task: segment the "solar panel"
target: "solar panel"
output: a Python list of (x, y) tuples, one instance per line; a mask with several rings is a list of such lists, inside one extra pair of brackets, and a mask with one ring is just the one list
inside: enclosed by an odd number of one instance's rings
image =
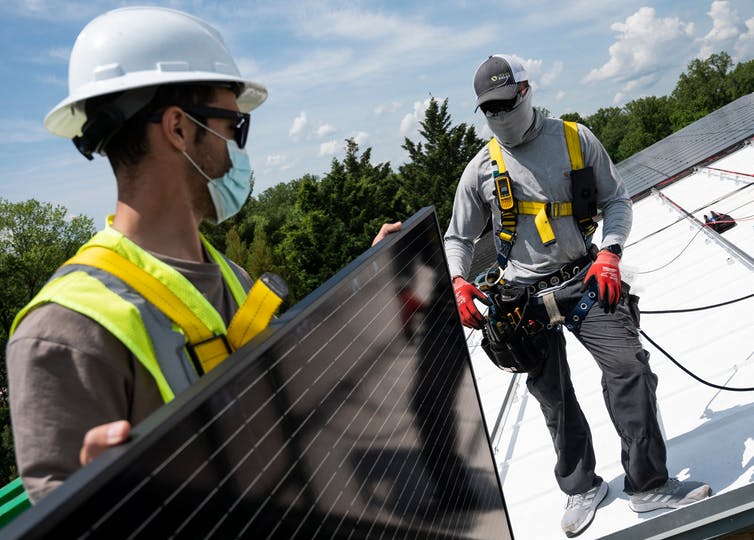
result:
[(511, 538), (510, 526), (487, 435), (463, 331), (459, 321), (435, 214), (431, 208), (422, 210), (404, 224), (404, 228), (365, 253), (280, 318), (271, 328), (134, 429), (132, 440), (98, 458), (2, 531), (7, 538), (238, 538)]
[(741, 97), (622, 161), (616, 166), (631, 197), (638, 195), (674, 176), (684, 172), (729, 149), (754, 135), (754, 93)]

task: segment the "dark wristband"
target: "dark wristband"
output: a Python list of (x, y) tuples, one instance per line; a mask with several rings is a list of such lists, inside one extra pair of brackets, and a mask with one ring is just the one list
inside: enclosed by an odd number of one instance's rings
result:
[(608, 251), (618, 256), (619, 258), (622, 257), (622, 248), (617, 244), (613, 244), (602, 248), (602, 250)]

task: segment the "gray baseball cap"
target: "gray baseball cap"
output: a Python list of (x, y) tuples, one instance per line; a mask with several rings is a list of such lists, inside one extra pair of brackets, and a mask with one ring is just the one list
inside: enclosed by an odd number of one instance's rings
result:
[(500, 54), (491, 56), (478, 67), (474, 79), (474, 87), (477, 97), (477, 107), (486, 102), (497, 100), (508, 100), (516, 97), (517, 83), (528, 80), (527, 72), (521, 63), (512, 56)]

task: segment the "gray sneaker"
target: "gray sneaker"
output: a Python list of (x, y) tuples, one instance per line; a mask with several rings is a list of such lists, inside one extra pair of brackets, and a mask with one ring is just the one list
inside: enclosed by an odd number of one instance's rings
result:
[(680, 481), (675, 478), (669, 478), (666, 483), (658, 487), (644, 492), (636, 493), (630, 496), (629, 507), (636, 512), (645, 512), (665, 508), (678, 508), (701, 500), (711, 495), (711, 489), (709, 485), (695, 481)]
[(569, 495), (565, 512), (561, 521), (561, 526), (566, 536), (570, 538), (578, 535), (590, 525), (593, 519), (597, 508), (608, 493), (608, 484), (601, 480), (600, 483), (584, 493), (573, 495)]

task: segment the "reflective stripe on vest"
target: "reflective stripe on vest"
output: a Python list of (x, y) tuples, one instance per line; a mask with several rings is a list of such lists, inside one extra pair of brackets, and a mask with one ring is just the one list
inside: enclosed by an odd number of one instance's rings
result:
[[(175, 395), (189, 386), (198, 376), (191, 365), (184, 348), (185, 340), (183, 333), (156, 307), (115, 276), (90, 266), (70, 265), (58, 270), (38, 294), (15, 318), (11, 332), (29, 311), (45, 303), (54, 302), (95, 320), (121, 341), (152, 375), (165, 402), (172, 400)], [(118, 253), (157, 278), (177, 294), (208, 327), (219, 334), (226, 334), (225, 325), (220, 315), (194, 286), (176, 270), (151, 255), (116, 231), (108, 227), (93, 237), (82, 249), (91, 245), (106, 247)], [(219, 265), (224, 279), (239, 306), (243, 304), (247, 291), (223, 256), (202, 239), (212, 260)]]

